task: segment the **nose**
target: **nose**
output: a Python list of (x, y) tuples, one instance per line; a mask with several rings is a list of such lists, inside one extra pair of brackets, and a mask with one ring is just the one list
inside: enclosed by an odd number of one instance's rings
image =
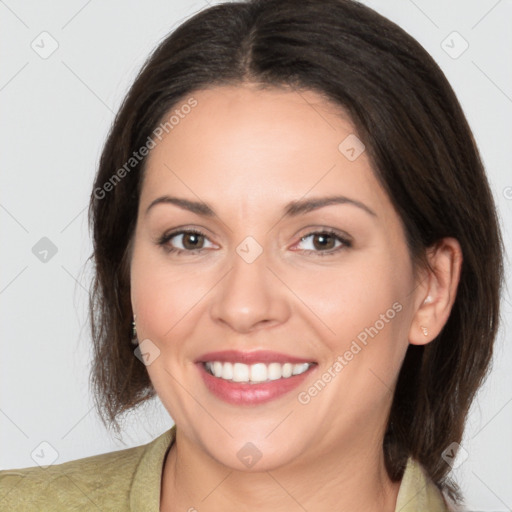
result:
[(290, 292), (274, 270), (270, 266), (270, 262), (265, 249), (261, 254), (253, 261), (236, 252), (232, 255), (232, 266), (220, 283), (214, 289), (214, 294), (211, 309), (211, 315), (214, 321), (222, 323), (240, 333), (249, 333), (262, 328), (266, 328), (286, 322), (290, 314)]

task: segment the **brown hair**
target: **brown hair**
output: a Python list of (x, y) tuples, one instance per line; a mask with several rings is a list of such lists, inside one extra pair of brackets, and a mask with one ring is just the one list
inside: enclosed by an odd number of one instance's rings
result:
[(166, 114), (195, 90), (250, 82), (268, 87), (283, 87), (315, 91), (348, 112), (369, 154), (375, 174), (387, 192), (402, 221), (414, 266), (425, 265), (426, 249), (444, 237), (455, 237), (461, 245), (463, 261), (457, 295), (448, 321), (437, 338), (425, 346), (409, 345), (398, 379), (384, 441), (386, 464), (391, 480), (400, 480), (409, 455), (419, 461), (439, 488), (455, 500), (461, 500), (457, 485), (446, 477), (450, 469), (441, 454), (453, 441), (460, 443), (469, 407), (488, 371), (499, 320), (499, 303), (503, 276), (502, 241), (495, 206), (475, 142), (460, 105), (444, 74), (422, 46), (402, 29), (368, 7), (348, 0), (281, 0), (253, 0), (215, 5), (194, 15), (160, 43), (144, 65), (123, 102), (111, 128), (102, 153), (90, 201), (89, 220), (93, 235), (95, 274), (90, 302), (90, 317), (94, 354), (91, 382), (102, 422), (119, 430), (118, 418), (125, 412), (156, 395), (145, 367), (134, 355), (131, 342), (130, 258), (145, 158), (132, 157), (147, 141)]

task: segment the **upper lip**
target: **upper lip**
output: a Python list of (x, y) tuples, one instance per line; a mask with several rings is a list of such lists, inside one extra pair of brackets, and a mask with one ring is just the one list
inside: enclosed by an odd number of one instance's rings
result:
[(311, 359), (302, 358), (271, 351), (260, 350), (256, 351), (246, 352), (235, 350), (225, 350), (223, 351), (219, 351), (206, 353), (197, 358), (195, 362), (200, 363), (215, 361), (250, 364), (261, 363), (270, 363), (274, 362), (283, 363), (306, 363), (315, 362)]

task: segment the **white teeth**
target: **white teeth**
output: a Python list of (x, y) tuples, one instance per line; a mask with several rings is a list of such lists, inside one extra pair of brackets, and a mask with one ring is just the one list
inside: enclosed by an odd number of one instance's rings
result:
[(233, 368), (233, 375), (232, 380), (235, 382), (245, 382), (249, 380), (249, 366), (241, 363), (234, 363)]
[(221, 362), (214, 362), (213, 365), (213, 374), (217, 377), (221, 377), (222, 375), (223, 370), (223, 366)]
[(295, 375), (303, 373), (308, 369), (311, 364), (312, 363), (301, 363), (299, 364), (295, 364), (293, 367), (293, 375)]
[(204, 363), (207, 371), (216, 377), (236, 382), (258, 383), (275, 380), (282, 378), (288, 378), (292, 376), (301, 374), (308, 370), (313, 363), (301, 363), (297, 364), (287, 363), (282, 364), (275, 362), (267, 364), (263, 363), (257, 363), (252, 365), (248, 365), (243, 363), (235, 363), (227, 362), (214, 361)]
[(270, 363), (268, 366), (268, 378), (271, 380), (276, 380), (281, 378), (282, 377), (281, 364), (279, 363)]
[(250, 368), (250, 380), (253, 382), (263, 382), (267, 380), (267, 368), (265, 364), (263, 363), (256, 363), (258, 364), (251, 365)]
[(222, 373), (221, 377), (229, 380), (233, 378), (233, 364), (229, 362), (227, 362), (222, 364)]
[(282, 368), (282, 376), (283, 378), (287, 378), (291, 376), (293, 371), (293, 365), (290, 363), (285, 363)]

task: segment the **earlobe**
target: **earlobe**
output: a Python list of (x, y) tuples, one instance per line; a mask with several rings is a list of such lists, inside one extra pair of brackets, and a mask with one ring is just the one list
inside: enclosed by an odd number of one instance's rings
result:
[(456, 295), (462, 264), (462, 253), (459, 242), (455, 238), (447, 237), (439, 241), (429, 251), (427, 256), (430, 264), (430, 268), (422, 285), (417, 288), (415, 296), (419, 302), (411, 324), (409, 335), (409, 343), (416, 345), (424, 345), (434, 340), (439, 334), (448, 320)]

